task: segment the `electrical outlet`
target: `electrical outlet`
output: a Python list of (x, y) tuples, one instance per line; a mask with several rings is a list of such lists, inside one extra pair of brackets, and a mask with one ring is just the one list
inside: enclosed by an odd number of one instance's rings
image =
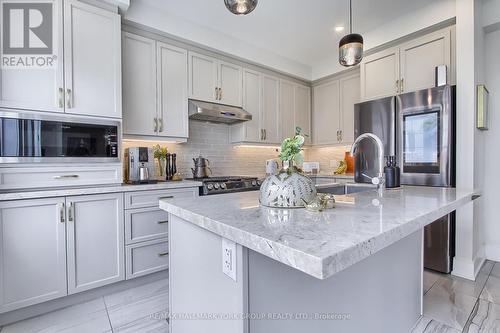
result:
[(222, 238), (222, 269), (224, 274), (225, 274), (235, 281), (236, 281), (236, 243), (232, 241)]

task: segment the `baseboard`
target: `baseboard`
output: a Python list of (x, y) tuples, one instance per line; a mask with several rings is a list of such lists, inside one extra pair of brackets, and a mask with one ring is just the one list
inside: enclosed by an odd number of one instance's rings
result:
[(29, 318), (44, 314), (70, 306), (88, 301), (111, 294), (122, 291), (162, 279), (168, 279), (168, 270), (129, 280), (119, 282), (109, 285), (72, 295), (65, 296), (57, 299), (8, 312), (6, 313), (0, 314), (0, 327), (12, 323)]
[(474, 281), (478, 274), (486, 259), (485, 252), (485, 248), (481, 247), (476, 253), (473, 259), (455, 257), (453, 261), (453, 270), (451, 274), (455, 276), (461, 277), (466, 279)]
[(500, 262), (500, 245), (487, 244), (485, 247), (485, 254), (487, 259), (490, 260)]

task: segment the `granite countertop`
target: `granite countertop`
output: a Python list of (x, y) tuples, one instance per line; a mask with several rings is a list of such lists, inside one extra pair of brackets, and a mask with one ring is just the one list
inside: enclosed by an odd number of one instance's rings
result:
[(405, 187), (395, 190), (385, 190), (382, 196), (375, 190), (345, 196), (345, 202), (351, 201), (351, 203), (338, 203), (336, 208), (319, 213), (308, 211), (304, 209), (273, 209), (259, 206), (259, 191), (200, 197), (194, 200), (166, 199), (160, 201), (161, 208), (183, 219), (271, 258), (320, 279), (325, 279), (415, 232), (439, 218), (470, 202), (480, 192), (443, 188), (421, 187)]
[(194, 181), (184, 180), (182, 181), (159, 182), (155, 184), (146, 184), (132, 185), (128, 184), (106, 185), (93, 185), (89, 186), (67, 187), (40, 189), (18, 190), (0, 191), (0, 201), (42, 198), (78, 195), (126, 192), (152, 190), (160, 190), (182, 188), (197, 187), (202, 186), (202, 182)]

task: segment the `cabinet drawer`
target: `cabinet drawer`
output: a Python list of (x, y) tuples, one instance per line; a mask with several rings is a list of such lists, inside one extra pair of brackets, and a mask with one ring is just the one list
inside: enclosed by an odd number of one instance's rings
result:
[(135, 243), (154, 239), (167, 237), (168, 233), (168, 213), (158, 208), (141, 208), (139, 209), (127, 210), (125, 213), (125, 240), (127, 245)]
[(191, 198), (197, 196), (199, 192), (198, 188), (189, 188), (187, 189), (158, 190), (156, 191), (142, 191), (130, 193), (125, 193), (125, 208), (130, 209), (152, 207), (158, 207), (160, 198)]
[(122, 181), (122, 169), (120, 164), (107, 165), (97, 166), (80, 165), (60, 166), (49, 166), (6, 168), (0, 168), (0, 190), (15, 189), (42, 188), (68, 186), (95, 185), (108, 184), (120, 184)]
[(130, 279), (167, 269), (169, 264), (168, 251), (168, 242), (166, 239), (151, 241), (126, 246), (126, 279)]

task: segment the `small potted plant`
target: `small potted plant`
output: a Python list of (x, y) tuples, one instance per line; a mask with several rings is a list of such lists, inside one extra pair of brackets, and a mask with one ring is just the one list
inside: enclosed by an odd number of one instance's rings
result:
[(158, 168), (159, 172), (158, 175), (160, 179), (164, 179), (166, 174), (166, 159), (168, 151), (167, 147), (161, 147), (159, 144), (153, 147), (154, 154), (154, 158), (158, 161)]
[(309, 202), (316, 198), (316, 189), (312, 180), (306, 176), (302, 174), (298, 166), (302, 164), (303, 160), (301, 153), (303, 145), (305, 141), (305, 135), (302, 135), (301, 128), (297, 127), (294, 137), (284, 139), (281, 146), (281, 150), (279, 157), (283, 164), (283, 169), (276, 175), (271, 175), (266, 178), (261, 187), (260, 196), (260, 203), (264, 206), (285, 208), (304, 207), (304, 202)]

